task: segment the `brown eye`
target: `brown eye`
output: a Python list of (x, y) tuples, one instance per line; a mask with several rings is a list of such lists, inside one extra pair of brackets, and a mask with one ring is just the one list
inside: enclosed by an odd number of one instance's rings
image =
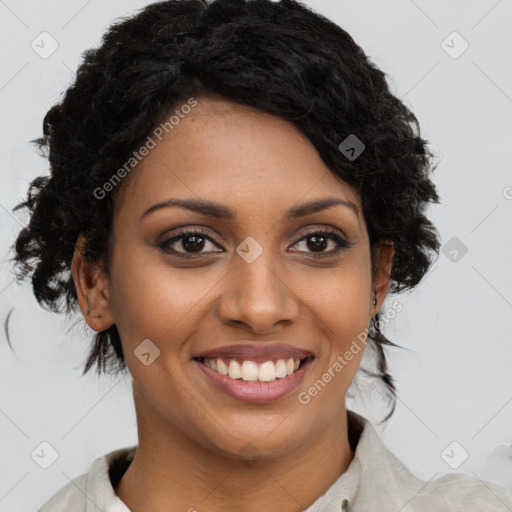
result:
[[(310, 252), (315, 255), (322, 256), (332, 255), (339, 252), (342, 249), (350, 247), (352, 244), (339, 235), (337, 232), (331, 229), (321, 229), (307, 234), (299, 240), (296, 244), (302, 243), (306, 246), (307, 252)], [(333, 249), (329, 251), (325, 250), (329, 248), (329, 242)]]
[(166, 252), (183, 255), (208, 253), (213, 252), (220, 252), (218, 251), (203, 251), (209, 242), (214, 247), (219, 247), (211, 237), (206, 235), (202, 230), (189, 230), (187, 231), (183, 231), (176, 235), (158, 244), (159, 247)]

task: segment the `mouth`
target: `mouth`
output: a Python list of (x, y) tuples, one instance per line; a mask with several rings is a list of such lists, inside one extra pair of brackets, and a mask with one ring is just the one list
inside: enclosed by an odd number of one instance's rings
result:
[(248, 382), (273, 382), (280, 379), (284, 379), (295, 373), (306, 364), (312, 361), (315, 358), (311, 355), (303, 358), (293, 357), (287, 358), (271, 359), (261, 362), (249, 359), (227, 358), (219, 357), (215, 358), (197, 357), (193, 359), (213, 372), (221, 376), (225, 376), (232, 380)]
[(289, 395), (299, 387), (304, 379), (315, 358), (312, 352), (284, 344), (265, 345), (261, 344), (239, 344), (212, 349), (193, 356), (192, 361), (211, 387), (234, 399), (245, 402), (263, 403), (276, 401)]

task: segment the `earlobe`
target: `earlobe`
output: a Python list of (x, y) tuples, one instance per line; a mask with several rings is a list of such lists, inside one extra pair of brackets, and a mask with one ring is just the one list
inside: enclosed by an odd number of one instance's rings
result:
[(90, 262), (84, 257), (83, 250), (85, 239), (81, 234), (76, 243), (71, 267), (71, 271), (73, 278), (77, 294), (79, 306), (86, 321), (89, 326), (96, 331), (103, 331), (112, 326), (115, 322), (111, 312), (109, 295), (108, 290), (108, 279), (102, 270), (101, 266)]
[(379, 309), (388, 292), (391, 282), (390, 274), (392, 269), (394, 253), (394, 247), (393, 242), (387, 241), (379, 241), (374, 251), (375, 267), (373, 278), (373, 295), (372, 300), (377, 299), (372, 304), (376, 314)]

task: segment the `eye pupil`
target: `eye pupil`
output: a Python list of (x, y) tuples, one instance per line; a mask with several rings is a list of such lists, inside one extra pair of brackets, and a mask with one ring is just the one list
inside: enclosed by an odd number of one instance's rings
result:
[[(193, 252), (199, 252), (203, 249), (204, 245), (205, 238), (200, 236), (192, 235), (183, 237), (182, 242), (183, 249)], [(187, 241), (193, 241), (190, 243)]]
[[(307, 242), (308, 248), (313, 250), (313, 252), (317, 251), (318, 249), (323, 250), (326, 248), (327, 242), (327, 238), (323, 236), (318, 236), (314, 235), (309, 237)], [(311, 243), (309, 242), (314, 241)]]

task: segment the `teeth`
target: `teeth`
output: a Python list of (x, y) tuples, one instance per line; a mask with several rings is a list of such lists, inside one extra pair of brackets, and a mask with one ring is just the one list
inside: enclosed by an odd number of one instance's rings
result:
[(255, 362), (245, 360), (241, 367), (241, 376), (243, 380), (248, 381), (254, 381), (258, 380), (258, 366)]
[(241, 365), (235, 360), (230, 360), (228, 365), (220, 358), (215, 359), (202, 359), (204, 365), (222, 375), (227, 375), (233, 379), (241, 379), (245, 381), (253, 381), (270, 382), (280, 378), (284, 378), (293, 373), (299, 368), (301, 360), (298, 358), (280, 359), (275, 362), (271, 361), (267, 361), (261, 364), (248, 360), (243, 361)]
[(283, 378), (287, 376), (287, 371), (286, 362), (282, 359), (281, 359), (276, 362), (275, 367), (276, 377), (279, 378)]
[(227, 375), (228, 373), (228, 368), (222, 359), (217, 359), (217, 371), (222, 375)]
[(228, 374), (230, 378), (235, 379), (241, 378), (241, 368), (238, 362), (234, 360), (230, 360)]
[(260, 365), (258, 375), (258, 380), (263, 381), (271, 381), (275, 380), (277, 376), (274, 363), (271, 361), (267, 361)]

